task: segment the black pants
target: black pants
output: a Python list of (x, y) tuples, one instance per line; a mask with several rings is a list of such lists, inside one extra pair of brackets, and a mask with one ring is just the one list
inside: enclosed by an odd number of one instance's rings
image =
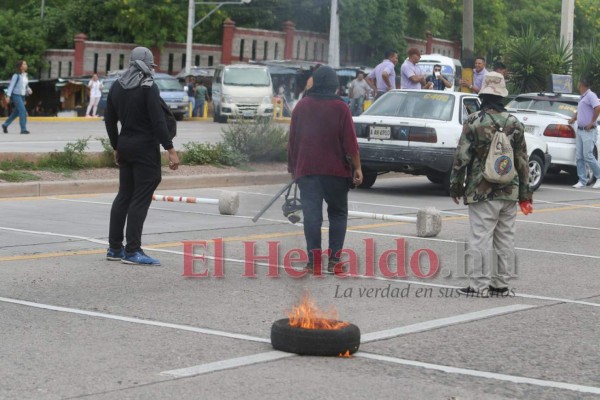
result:
[(329, 248), (331, 252), (330, 260), (338, 260), (340, 255), (338, 253), (343, 247), (347, 227), (348, 205), (348, 178), (319, 175), (310, 175), (298, 179), (298, 183), (304, 218), (304, 234), (306, 239), (309, 262), (313, 263), (313, 250), (321, 250), (321, 228), (323, 220), (322, 206), (324, 199), (327, 204), (327, 211), (329, 222)]
[(130, 151), (120, 149), (118, 154), (120, 174), (119, 180), (119, 191), (113, 203), (110, 217), (109, 242), (110, 248), (117, 249), (122, 247), (124, 238), (123, 233), (127, 220), (126, 237), (127, 244), (125, 249), (128, 254), (141, 250), (141, 239), (143, 227), (152, 198), (154, 192), (161, 180), (161, 164), (160, 149), (157, 147), (145, 150), (138, 149)]

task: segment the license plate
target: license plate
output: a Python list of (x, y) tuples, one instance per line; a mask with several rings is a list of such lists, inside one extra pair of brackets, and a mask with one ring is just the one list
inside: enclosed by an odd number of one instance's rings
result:
[(525, 125), (525, 131), (526, 133), (530, 133), (533, 134), (535, 130), (535, 126)]
[(390, 139), (391, 137), (391, 129), (388, 125), (388, 127), (380, 126), (370, 126), (369, 137), (372, 139)]
[(243, 111), (243, 116), (246, 117), (250, 117), (254, 116), (254, 112), (252, 111)]

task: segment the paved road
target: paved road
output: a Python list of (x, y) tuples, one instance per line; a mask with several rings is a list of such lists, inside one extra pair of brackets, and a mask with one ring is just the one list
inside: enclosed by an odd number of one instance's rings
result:
[[(468, 229), (465, 206), (456, 206), (423, 177), (379, 180), (371, 190), (355, 190), (350, 193), (351, 209), (414, 216), (419, 207), (434, 206), (444, 213), (443, 230), (437, 238), (416, 238), (414, 224), (352, 219), (345, 246), (357, 253), (360, 273), (366, 271), (365, 244), (373, 240), (376, 257), (396, 247), (398, 239), (405, 239), (407, 260), (421, 249), (429, 249), (438, 256), (443, 273), (428, 279), (418, 279), (410, 269), (407, 277), (392, 279), (379, 274), (371, 278), (308, 277), (294, 280), (281, 270), (279, 278), (269, 278), (263, 261), (256, 266), (256, 278), (242, 277), (248, 253), (267, 254), (270, 241), (278, 243), (280, 266), (287, 251), (303, 246), (302, 228), (285, 222), (278, 202), (256, 225), (249, 220), (279, 186), (238, 187), (242, 200), (238, 216), (220, 216), (213, 205), (154, 203), (146, 224), (144, 240), (148, 253), (161, 259), (163, 266), (149, 269), (104, 261), (108, 214), (114, 194), (0, 200), (2, 213), (0, 228), (0, 389), (1, 399), (279, 399), (366, 399), (596, 399), (600, 397), (599, 357), (600, 287), (597, 276), (600, 266), (600, 191), (571, 189), (563, 177), (553, 178), (536, 193), (534, 214), (517, 218), (517, 278), (512, 282), (517, 296), (501, 299), (468, 299), (454, 297), (452, 290), (467, 283), (458, 276), (461, 243)], [(360, 326), (363, 342), (359, 351), (352, 359), (300, 357), (274, 351), (269, 343), (271, 322), (281, 318), (308, 288), (320, 307), (336, 306), (340, 317)], [(224, 240), (224, 278), (183, 278), (183, 240), (208, 241), (207, 254), (212, 255), (216, 238)], [(219, 188), (166, 193), (217, 198)], [(196, 261), (196, 273), (215, 266), (210, 258), (206, 265)], [(388, 293), (406, 293), (405, 297), (384, 296)]]
[[(9, 134), (0, 134), (0, 152), (43, 152), (62, 151), (65, 145), (69, 142), (73, 143), (78, 139), (90, 138), (87, 151), (100, 153), (103, 149), (99, 138), (107, 137), (103, 121), (99, 120), (84, 120), (80, 122), (67, 122), (29, 121), (28, 125), (31, 135), (20, 135), (17, 120), (9, 128)], [(211, 121), (185, 120), (178, 123), (178, 132), (175, 142), (176, 148), (182, 148), (182, 144), (190, 142), (201, 142), (216, 143), (222, 140), (222, 130), (228, 125), (215, 123)]]

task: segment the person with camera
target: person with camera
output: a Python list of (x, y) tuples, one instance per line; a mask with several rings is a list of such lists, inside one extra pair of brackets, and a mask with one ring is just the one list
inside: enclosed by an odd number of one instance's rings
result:
[(27, 117), (27, 111), (25, 105), (27, 96), (31, 95), (32, 91), (29, 85), (29, 81), (27, 73), (28, 66), (26, 60), (19, 60), (16, 64), (16, 73), (12, 76), (11, 81), (7, 90), (7, 95), (13, 104), (13, 110), (9, 117), (2, 125), (2, 129), (5, 134), (8, 133), (8, 127), (18, 116), (20, 121), (21, 134), (30, 134), (26, 127)]
[(432, 90), (438, 90), (442, 91), (452, 86), (452, 83), (442, 75), (442, 68), (440, 64), (435, 64), (433, 68), (433, 74), (427, 78), (427, 83), (432, 85)]
[[(289, 133), (288, 152), (288, 170), (299, 187), (304, 219), (304, 233), (307, 246), (308, 260), (306, 270), (319, 276), (322, 272), (339, 274), (345, 272), (345, 268), (339, 261), (345, 238), (347, 223), (349, 182), (359, 186), (363, 179), (355, 130), (350, 109), (344, 101), (336, 94), (339, 84), (335, 71), (330, 66), (322, 66), (313, 74), (313, 85), (295, 107), (292, 114)], [(321, 271), (321, 228), (323, 220), (323, 201), (327, 202), (327, 210), (329, 222), (329, 260), (327, 270)]]

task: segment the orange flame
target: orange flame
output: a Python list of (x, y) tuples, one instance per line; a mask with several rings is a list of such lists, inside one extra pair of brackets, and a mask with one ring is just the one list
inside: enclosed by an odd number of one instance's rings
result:
[(339, 357), (346, 358), (350, 358), (351, 356), (349, 349), (348, 351), (347, 349), (345, 353), (341, 353), (337, 356)]
[(342, 329), (350, 324), (347, 322), (337, 320), (337, 313), (334, 308), (328, 312), (324, 312), (319, 309), (310, 298), (308, 294), (305, 294), (302, 299), (301, 303), (297, 306), (292, 306), (292, 311), (288, 313), (290, 326), (294, 327), (298, 327), (306, 329), (324, 329), (331, 330)]

